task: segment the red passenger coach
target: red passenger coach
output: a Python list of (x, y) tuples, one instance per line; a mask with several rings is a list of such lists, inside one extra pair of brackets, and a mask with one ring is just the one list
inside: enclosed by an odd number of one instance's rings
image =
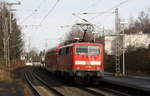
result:
[[(81, 81), (97, 81), (101, 79), (104, 75), (104, 60), (103, 49), (103, 45), (101, 44), (95, 43), (81, 42), (77, 42), (79, 43), (74, 43), (63, 46), (56, 51), (55, 56), (55, 64), (51, 62), (51, 64), (47, 64), (45, 65), (50, 65), (52, 66), (48, 68), (51, 69), (55, 69), (56, 73), (59, 73), (64, 76), (72, 77), (76, 80)], [(49, 56), (49, 59), (54, 60), (54, 57), (50, 58)], [(56, 55), (57, 53), (57, 57)]]
[(58, 48), (53, 48), (51, 49), (46, 52), (45, 59), (45, 65), (46, 69), (52, 72), (53, 72), (57, 71), (58, 67), (57, 59), (58, 55)]

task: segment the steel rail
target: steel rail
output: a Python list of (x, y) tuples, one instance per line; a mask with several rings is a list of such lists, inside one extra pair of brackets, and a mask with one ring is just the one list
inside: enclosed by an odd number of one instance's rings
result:
[[(25, 77), (28, 83), (31, 87), (37, 94), (39, 96), (65, 96), (63, 95), (52, 88), (50, 88), (38, 79), (36, 78), (38, 77), (35, 77), (34, 73), (29, 73), (31, 74), (27, 73), (29, 74), (25, 73)], [(42, 86), (37, 86), (33, 84), (34, 79), (35, 80), (37, 80), (39, 84), (42, 84)], [(33, 80), (31, 80), (31, 75), (32, 77)]]
[[(87, 92), (97, 96), (112, 96), (116, 95), (123, 96), (131, 96), (129, 95), (119, 91), (114, 90), (107, 88), (98, 89), (90, 87), (87, 87), (85, 84), (85, 87), (82, 83), (80, 87), (80, 84), (78, 87), (78, 85), (67, 82), (63, 80), (60, 80), (66, 84), (68, 84), (75, 87), (79, 89)], [(40, 70), (35, 70), (37, 71), (33, 70), (34, 72), (33, 71), (34, 75), (35, 75), (38, 77), (36, 78), (41, 78), (36, 75), (36, 74), (34, 73)], [(42, 79), (40, 79), (40, 80), (44, 82)]]
[[(143, 90), (141, 90), (137, 88), (137, 89), (130, 86), (117, 85), (116, 83), (104, 81), (101, 81), (100, 84), (96, 85), (92, 86), (94, 85), (87, 85), (89, 86), (81, 85), (71, 84), (71, 82), (66, 82), (66, 79), (65, 81), (63, 80), (59, 80), (61, 81), (68, 85), (73, 86), (71, 87), (75, 87), (88, 92), (89, 93), (96, 95), (100, 95), (101, 96), (101, 95), (108, 96), (109, 93), (109, 96), (113, 95), (122, 96), (141, 96), (145, 95), (143, 96), (148, 96), (149, 93), (150, 95), (150, 92)], [(49, 89), (50, 85), (49, 87), (43, 79), (36, 74), (34, 73), (36, 72), (33, 72), (39, 80), (45, 84)], [(39, 69), (38, 72), (40, 72)], [(58, 77), (57, 79), (59, 79)], [(55, 88), (54, 90), (56, 90)], [(63, 96), (62, 94), (61, 96)]]
[(51, 87), (44, 81), (34, 73), (33, 74), (37, 80), (41, 82), (41, 83), (52, 91), (54, 91), (52, 92), (58, 95), (56, 96), (64, 96), (64, 94), (63, 94), (55, 89), (56, 88)]
[[(27, 76), (27, 73), (24, 73), (25, 78), (27, 82), (34, 92), (39, 96), (41, 96), (39, 92), (38, 92), (36, 88), (31, 81), (30, 79), (29, 81), (29, 76)], [(28, 72), (28, 74), (29, 74), (29, 73)]]

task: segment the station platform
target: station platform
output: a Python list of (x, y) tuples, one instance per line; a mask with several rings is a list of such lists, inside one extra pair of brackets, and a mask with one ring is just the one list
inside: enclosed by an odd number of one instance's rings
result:
[(107, 82), (119, 85), (123, 86), (127, 86), (128, 88), (128, 86), (134, 88), (142, 90), (149, 91), (150, 93), (150, 77), (146, 77), (136, 76), (131, 76), (117, 77), (112, 74), (113, 73), (108, 73), (106, 72), (104, 76), (104, 81), (108, 81)]

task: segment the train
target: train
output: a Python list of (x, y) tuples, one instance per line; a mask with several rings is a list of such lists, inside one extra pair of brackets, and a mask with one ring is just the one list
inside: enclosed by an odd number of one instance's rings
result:
[(80, 82), (99, 82), (104, 76), (104, 49), (102, 44), (91, 42), (74, 42), (76, 43), (72, 43), (63, 45), (59, 45), (58, 47), (54, 48), (51, 49), (46, 52), (45, 59), (45, 68), (51, 72), (57, 75), (59, 75), (63, 77), (71, 78), (75, 81)]

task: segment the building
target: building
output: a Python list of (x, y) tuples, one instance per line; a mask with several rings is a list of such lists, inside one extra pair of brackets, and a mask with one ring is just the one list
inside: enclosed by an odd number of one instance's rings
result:
[[(134, 46), (136, 48), (140, 47), (149, 48), (150, 46), (150, 34), (144, 34), (140, 33), (142, 34), (131, 34), (129, 35), (125, 34), (124, 38), (125, 42), (124, 47), (125, 45), (125, 49), (129, 46)], [(116, 42), (117, 41), (119, 40), (120, 42), (120, 48), (122, 48), (122, 38), (121, 37), (119, 38), (118, 39), (116, 35), (112, 35), (110, 36), (105, 36), (105, 50), (107, 54), (114, 55), (115, 54)]]

